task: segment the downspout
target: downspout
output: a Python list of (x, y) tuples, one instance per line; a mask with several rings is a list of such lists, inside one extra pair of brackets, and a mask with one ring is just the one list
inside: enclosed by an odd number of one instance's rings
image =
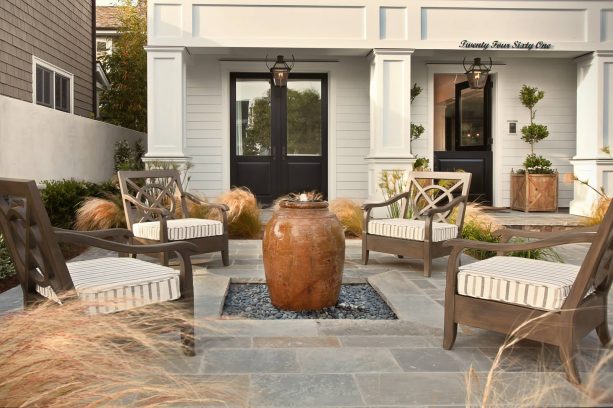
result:
[(97, 70), (96, 49), (96, 0), (91, 0), (91, 10), (92, 8), (91, 17), (91, 26), (92, 58), (92, 112), (95, 119), (97, 111), (97, 98), (96, 75)]

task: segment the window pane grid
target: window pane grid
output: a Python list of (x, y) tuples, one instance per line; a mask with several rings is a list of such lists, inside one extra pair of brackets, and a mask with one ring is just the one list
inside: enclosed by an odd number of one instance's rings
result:
[(57, 73), (52, 70), (37, 64), (35, 76), (36, 80), (35, 93), (35, 100), (37, 104), (63, 111), (70, 112), (71, 108), (70, 91), (71, 82), (70, 78)]

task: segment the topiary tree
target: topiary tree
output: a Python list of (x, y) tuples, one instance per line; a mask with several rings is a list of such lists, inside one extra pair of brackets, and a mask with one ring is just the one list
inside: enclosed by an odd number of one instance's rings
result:
[(531, 87), (524, 84), (520, 91), (519, 98), (521, 103), (530, 110), (530, 125), (523, 126), (521, 130), (522, 135), (521, 139), (530, 144), (531, 152), (525, 159), (524, 164), (525, 172), (536, 174), (548, 174), (556, 172), (551, 168), (552, 162), (541, 156), (534, 154), (534, 145), (549, 136), (549, 132), (546, 126), (534, 122), (536, 111), (535, 107), (539, 101), (544, 98), (544, 91), (540, 90), (536, 87)]

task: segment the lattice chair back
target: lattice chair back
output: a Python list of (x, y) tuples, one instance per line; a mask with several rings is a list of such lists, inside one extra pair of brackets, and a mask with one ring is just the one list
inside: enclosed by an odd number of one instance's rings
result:
[(0, 229), (14, 262), (20, 283), (24, 293), (24, 306), (38, 298), (36, 292), (37, 286), (44, 288), (51, 287), (56, 294), (64, 296), (73, 296), (74, 285), (69, 273), (58, 243), (54, 236), (53, 230), (38, 189), (33, 180), (23, 180), (0, 178)]
[(595, 239), (592, 243), (570, 292), (562, 308), (572, 309), (576, 308), (590, 291), (605, 293), (608, 292), (613, 282), (613, 205), (610, 205), (597, 231)]
[[(136, 223), (158, 221), (163, 213), (169, 219), (184, 218), (188, 213), (183, 193), (179, 170), (147, 170), (145, 171), (119, 171), (120, 186), (126, 219), (129, 228)], [(152, 210), (144, 208), (152, 208)]]
[[(402, 218), (417, 219), (423, 219), (425, 211), (443, 206), (448, 203), (456, 197), (462, 195), (467, 195), (469, 191), (472, 174), (464, 172), (410, 172), (408, 177), (407, 186), (408, 198), (404, 201), (401, 213), (405, 216)], [(458, 207), (457, 216), (454, 223), (460, 227), (462, 226), (466, 204), (462, 202)], [(449, 222), (452, 210), (441, 213), (435, 213), (433, 222)]]

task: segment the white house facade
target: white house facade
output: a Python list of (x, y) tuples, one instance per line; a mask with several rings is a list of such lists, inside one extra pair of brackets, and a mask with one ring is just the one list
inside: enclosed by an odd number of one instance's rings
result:
[[(560, 174), (573, 174), (613, 193), (613, 159), (601, 149), (613, 145), (613, 1), (316, 0), (306, 1), (288, 0), (260, 1), (150, 0), (148, 6), (148, 160), (192, 160), (190, 187), (212, 197), (236, 184), (250, 187), (264, 203), (288, 191), (319, 189), (330, 199), (342, 197), (363, 201), (379, 196), (379, 176), (383, 170), (408, 170), (417, 157), (426, 157), (434, 169), (461, 169), (473, 172), (473, 183), (480, 198), (496, 206), (509, 206), (511, 170), (520, 168), (531, 146), (521, 140), (520, 127), (530, 123), (530, 114), (517, 97), (523, 83), (544, 90), (545, 98), (537, 105), (536, 122), (547, 125), (551, 136), (535, 145), (535, 152), (551, 160)], [(597, 194), (582, 184), (560, 176), (558, 205), (580, 215), (588, 214)], [(476, 57), (492, 65), (487, 86), (479, 91), (467, 87), (464, 64), (470, 65)], [(279, 54), (293, 64), (286, 87), (274, 87), (268, 68)], [(410, 143), (410, 123), (421, 124), (425, 130), (420, 138)], [(411, 89), (415, 83), (423, 90), (411, 104)]]

